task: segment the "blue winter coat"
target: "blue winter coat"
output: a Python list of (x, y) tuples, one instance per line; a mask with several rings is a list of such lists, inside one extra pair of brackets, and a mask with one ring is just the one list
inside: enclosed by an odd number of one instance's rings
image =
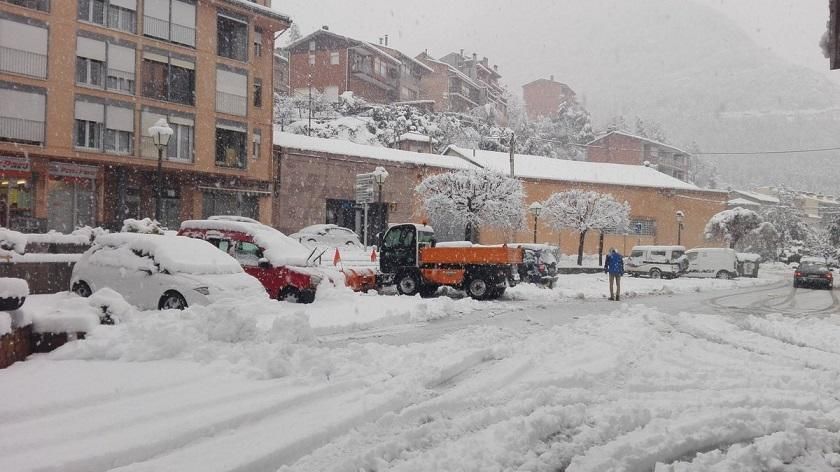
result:
[(609, 253), (606, 257), (604, 268), (604, 272), (607, 273), (619, 275), (623, 275), (624, 271), (623, 258), (620, 253), (616, 252), (614, 253)]

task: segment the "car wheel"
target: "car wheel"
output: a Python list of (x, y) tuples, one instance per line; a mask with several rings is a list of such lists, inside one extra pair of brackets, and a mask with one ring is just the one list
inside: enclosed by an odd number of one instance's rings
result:
[(281, 301), (286, 301), (292, 303), (301, 303), (303, 298), (302, 292), (298, 288), (291, 286), (286, 286), (281, 289), (279, 293), (277, 298)]
[(72, 290), (76, 294), (81, 297), (86, 298), (92, 295), (92, 290), (86, 282), (82, 281), (78, 281), (73, 285)]
[(661, 272), (659, 269), (655, 268), (650, 270), (650, 278), (653, 279), (660, 279), (662, 276)]
[(405, 295), (412, 296), (418, 293), (420, 289), (420, 284), (418, 278), (415, 274), (409, 273), (403, 273), (398, 277), (397, 284), (397, 289), (400, 294)]
[(722, 270), (716, 274), (716, 279), (721, 279), (728, 280), (732, 278), (731, 274), (728, 271)]
[(474, 299), (481, 300), (485, 299), (491, 296), (492, 292), (490, 285), (482, 276), (477, 276), (469, 279), (466, 288), (467, 294)]
[(159, 302), (159, 310), (167, 310), (171, 309), (180, 310), (187, 308), (187, 303), (184, 297), (179, 293), (175, 291), (167, 291), (161, 298)]

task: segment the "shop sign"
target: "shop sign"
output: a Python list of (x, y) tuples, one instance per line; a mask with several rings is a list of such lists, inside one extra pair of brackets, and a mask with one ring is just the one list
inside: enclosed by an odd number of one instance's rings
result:
[(98, 172), (98, 167), (70, 163), (56, 162), (50, 162), (49, 167), (49, 175), (57, 177), (67, 177), (94, 180), (96, 179)]
[(27, 157), (0, 156), (0, 170), (10, 171), (29, 172), (31, 169), (29, 157)]

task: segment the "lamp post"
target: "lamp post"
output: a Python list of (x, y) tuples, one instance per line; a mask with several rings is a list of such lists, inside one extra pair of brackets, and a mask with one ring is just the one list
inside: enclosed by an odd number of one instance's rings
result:
[(533, 241), (536, 245), (537, 241), (538, 219), (543, 207), (539, 202), (534, 202), (529, 206), (529, 210), (534, 216), (534, 222)]
[(378, 187), (378, 210), (377, 212), (380, 217), (381, 221), (381, 229), (383, 230), (386, 225), (384, 212), (383, 205), (383, 185), (384, 181), (388, 178), (389, 174), (384, 167), (376, 167), (373, 173), (374, 180)]
[(152, 138), (155, 145), (158, 151), (158, 158), (156, 182), (155, 197), (155, 220), (160, 221), (161, 208), (162, 202), (162, 166), (163, 152), (167, 147), (173, 131), (169, 126), (165, 118), (161, 118), (152, 126), (148, 130), (149, 134)]
[(677, 211), (676, 214), (676, 218), (678, 230), (678, 236), (677, 245), (681, 245), (681, 231), (683, 227), (683, 223), (685, 215), (683, 211)]

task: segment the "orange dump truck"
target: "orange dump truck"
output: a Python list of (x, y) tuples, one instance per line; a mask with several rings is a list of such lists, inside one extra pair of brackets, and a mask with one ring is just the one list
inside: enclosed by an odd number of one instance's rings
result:
[(403, 224), (390, 227), (383, 237), (380, 250), (380, 285), (395, 285), (401, 294), (431, 296), (442, 286), (450, 286), (465, 290), (474, 299), (488, 299), (497, 298), (503, 294), (507, 286), (512, 286), (519, 282), (518, 265), (523, 263), (523, 248), (471, 246), (473, 245), (437, 247), (433, 230), (430, 226), (411, 224)]

